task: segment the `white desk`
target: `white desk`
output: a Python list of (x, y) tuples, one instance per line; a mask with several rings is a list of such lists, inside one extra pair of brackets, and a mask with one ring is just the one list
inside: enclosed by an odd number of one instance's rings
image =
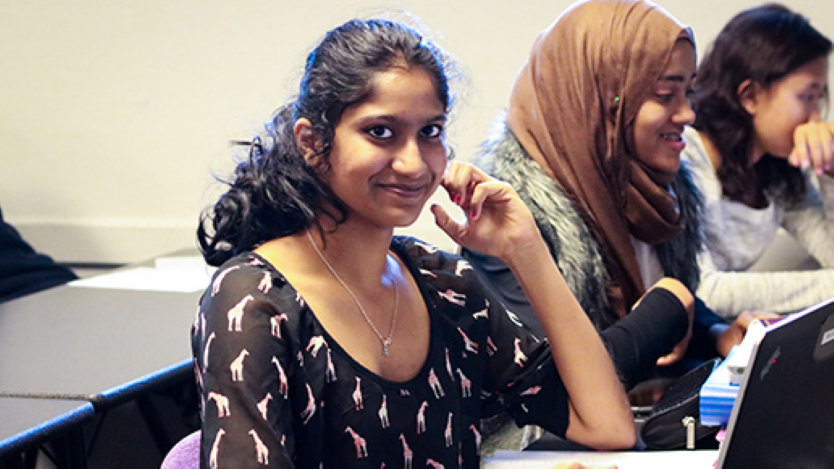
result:
[(718, 456), (718, 449), (707, 450), (645, 451), (624, 451), (614, 452), (592, 451), (510, 451), (498, 450), (490, 459), (484, 459), (483, 468), (551, 468), (558, 463), (577, 462), (593, 468), (602, 468), (615, 465), (618, 469), (695, 469), (708, 470), (713, 469)]

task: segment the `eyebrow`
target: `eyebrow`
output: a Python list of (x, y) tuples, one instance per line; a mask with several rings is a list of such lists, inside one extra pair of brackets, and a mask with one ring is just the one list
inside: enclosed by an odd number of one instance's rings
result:
[[(395, 115), (381, 114), (377, 115), (368, 115), (363, 117), (359, 119), (359, 122), (363, 123), (368, 121), (381, 120), (389, 122), (395, 122), (399, 120)], [(425, 122), (431, 122), (442, 121), (445, 123), (448, 119), (446, 114), (438, 114), (427, 119)]]
[[(684, 82), (688, 79), (682, 75), (664, 75), (666, 76), (662, 76), (657, 80), (660, 81), (668, 81), (682, 83)], [(693, 73), (689, 79), (691, 79), (695, 77), (695, 73), (694, 75)]]

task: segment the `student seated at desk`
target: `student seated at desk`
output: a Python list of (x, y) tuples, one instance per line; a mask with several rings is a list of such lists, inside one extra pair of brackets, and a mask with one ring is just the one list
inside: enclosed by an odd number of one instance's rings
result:
[[(692, 163), (697, 183), (705, 198), (704, 226), (707, 252), (700, 257), (701, 279), (697, 294), (721, 315), (732, 316), (742, 309), (790, 313), (834, 297), (834, 123), (822, 120), (829, 95), (829, 58), (833, 44), (801, 15), (777, 4), (767, 4), (740, 12), (724, 26), (698, 68), (693, 105), (698, 117), (684, 135), (686, 146), (682, 155)], [(822, 268), (802, 271), (753, 271), (749, 269), (761, 258), (781, 227), (809, 253)]]
[(0, 302), (2, 302), (68, 282), (77, 278), (71, 270), (54, 262), (52, 258), (44, 254), (38, 253), (26, 242), (15, 228), (3, 219), (2, 210), (0, 210)]
[[(656, 365), (671, 367), (662, 373), (675, 376), (712, 357), (725, 354), (740, 341), (752, 314), (745, 314), (732, 324), (711, 312), (703, 302), (692, 297), (699, 279), (697, 257), (701, 244), (699, 221), (700, 197), (686, 168), (681, 166), (682, 132), (696, 118), (688, 102), (697, 61), (692, 31), (653, 2), (626, 0), (590, 0), (575, 3), (537, 37), (528, 60), (515, 80), (508, 109), (474, 161), (488, 173), (511, 184), (533, 214), (556, 264), (603, 338), (623, 383), (629, 388), (657, 373)], [(463, 254), (482, 273), (506, 306), (536, 333), (541, 329), (512, 271), (500, 260), (464, 247)], [(633, 308), (654, 287), (664, 287), (689, 300), (690, 314), (670, 308)], [(524, 436), (507, 425), (500, 446), (516, 445), (509, 439), (512, 434)], [(526, 439), (519, 439), (517, 445), (523, 447)]]
[[(428, 40), (404, 25), (384, 20), (352, 20), (330, 31), (309, 56), (297, 99), (277, 112), (264, 137), (253, 140), (249, 159), (239, 163), (231, 186), (204, 218), (197, 233), (207, 262), (220, 266), (204, 296), (192, 334), (195, 367), (203, 401), (201, 463), (215, 467), (293, 466), (298, 467), (478, 467), (481, 438), (479, 420), (485, 414), (507, 411), (523, 424), (535, 422), (555, 433), (595, 448), (629, 448), (635, 440), (632, 416), (621, 384), (594, 328), (560, 276), (528, 210), (510, 187), (470, 165), (448, 161), (444, 130), (451, 102), (444, 54)], [(549, 341), (534, 338), (482, 283), (466, 260), (409, 237), (393, 237), (394, 227), (411, 225), (439, 185), (464, 211), (467, 219), (460, 225), (438, 206), (432, 208), (437, 223), (456, 243), (496, 256), (511, 266), (531, 300)]]

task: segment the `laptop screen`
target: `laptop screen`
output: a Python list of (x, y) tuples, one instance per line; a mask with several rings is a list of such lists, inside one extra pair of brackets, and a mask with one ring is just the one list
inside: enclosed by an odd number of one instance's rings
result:
[(834, 468), (834, 298), (805, 310), (768, 327), (767, 332), (756, 346), (743, 378), (729, 421), (725, 440), (722, 444), (717, 464), (718, 468)]

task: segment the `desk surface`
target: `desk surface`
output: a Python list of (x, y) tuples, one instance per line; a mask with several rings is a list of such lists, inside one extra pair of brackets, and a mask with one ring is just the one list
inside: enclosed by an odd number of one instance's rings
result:
[(626, 451), (614, 452), (592, 451), (499, 451), (494, 454), (492, 458), (484, 459), (483, 468), (552, 468), (556, 465), (577, 462), (592, 468), (604, 468), (614, 465), (620, 469), (663, 469), (667, 468), (682, 469), (694, 469), (709, 470), (713, 469), (718, 456), (718, 450), (700, 450), (652, 451)]
[(173, 375), (190, 373), (189, 331), (201, 292), (183, 293), (138, 291), (61, 286), (0, 304), (0, 390), (0, 396), (34, 396), (59, 398), (90, 399), (99, 407), (109, 400), (117, 400), (126, 389), (138, 388)]
[(92, 418), (94, 413), (93, 406), (89, 401), (73, 400), (45, 399), (0, 397), (0, 457), (24, 450), (34, 446), (53, 437), (57, 434)]

